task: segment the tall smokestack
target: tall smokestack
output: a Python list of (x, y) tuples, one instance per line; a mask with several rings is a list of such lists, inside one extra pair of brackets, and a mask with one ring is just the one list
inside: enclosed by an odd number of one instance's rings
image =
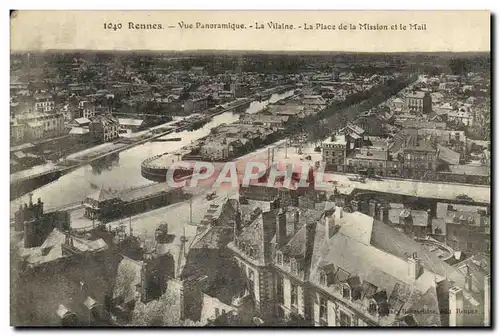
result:
[(464, 306), (463, 308), (464, 301), (463, 303), (464, 298), (462, 289), (456, 286), (449, 289), (449, 308), (450, 312), (449, 317), (449, 327), (459, 326), (463, 326), (463, 317), (462, 313)]
[(486, 275), (484, 278), (484, 326), (490, 326), (490, 308), (491, 310), (490, 303), (490, 297), (491, 293), (490, 288), (490, 275)]
[(276, 221), (277, 225), (276, 236), (276, 242), (278, 246), (278, 248), (282, 247), (285, 243), (287, 235), (286, 224), (286, 213), (284, 210), (280, 210), (280, 211), (277, 215)]

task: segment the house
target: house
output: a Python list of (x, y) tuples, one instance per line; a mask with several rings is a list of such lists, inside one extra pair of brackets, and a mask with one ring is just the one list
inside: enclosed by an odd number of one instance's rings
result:
[(201, 146), (200, 150), (200, 154), (202, 159), (212, 161), (222, 161), (227, 159), (230, 155), (230, 146), (224, 141), (220, 142), (213, 142), (207, 143)]
[(455, 204), (437, 203), (436, 218), (444, 220), (445, 229), (444, 232), (446, 239), (446, 244), (458, 251), (461, 251), (469, 255), (478, 254), (484, 254), (488, 255), (490, 250), (491, 231), (491, 221), (488, 207), (475, 206), (460, 204)]
[(307, 105), (313, 105), (322, 107), (326, 105), (327, 103), (327, 101), (320, 95), (304, 95), (302, 99), (302, 104)]
[(363, 147), (350, 152), (345, 161), (345, 171), (349, 173), (364, 174), (386, 176), (387, 172), (387, 164), (389, 160), (389, 150), (386, 148), (375, 148)]
[(401, 98), (397, 97), (391, 101), (392, 108), (393, 110), (402, 111), (402, 109), (405, 107), (405, 103)]
[(42, 93), (40, 94), (36, 94), (34, 97), (34, 111), (43, 113), (46, 112), (51, 112), (53, 111), (55, 107), (55, 103), (51, 94), (46, 93)]
[(90, 240), (76, 236), (63, 232), (57, 228), (54, 228), (41, 245), (28, 248), (21, 248), (18, 252), (26, 267), (30, 269), (42, 266), (46, 266), (48, 263), (57, 262), (64, 258), (69, 258), (79, 254), (95, 254), (107, 250), (108, 246), (103, 239), (94, 240)]
[(333, 171), (343, 171), (344, 167), (346, 154), (349, 140), (345, 135), (341, 134), (339, 135), (333, 135), (329, 138), (322, 142), (322, 158), (323, 162), (325, 162), (327, 166), (330, 166)]
[(185, 113), (187, 113), (195, 111), (199, 111), (207, 108), (209, 103), (209, 101), (208, 97), (201, 97), (197, 98), (192, 98), (185, 101), (183, 107)]
[(50, 137), (55, 137), (63, 134), (65, 130), (64, 125), (64, 115), (61, 113), (52, 113), (30, 112), (31, 113), (26, 113), (15, 116), (15, 122), (20, 125), (24, 125), (25, 135), (24, 133), (25, 139), (32, 141)]
[(96, 113), (95, 112), (95, 107), (94, 103), (91, 102), (86, 100), (83, 100), (78, 102), (78, 115), (82, 118), (86, 118), (90, 119), (94, 117)]
[(424, 179), (431, 175), (436, 171), (437, 165), (437, 149), (432, 146), (428, 141), (422, 140), (418, 140), (418, 144), (408, 146), (402, 149), (403, 161), (403, 175), (405, 178)]
[(93, 118), (89, 126), (90, 133), (92, 138), (93, 138), (97, 141), (104, 142), (113, 141), (119, 137), (119, 124), (118, 120), (110, 115), (101, 115)]
[(141, 128), (144, 124), (144, 120), (140, 119), (126, 118), (118, 118), (119, 125), (120, 127), (120, 131), (128, 131), (135, 132), (141, 129)]
[(427, 92), (419, 91), (414, 91), (405, 95), (405, 107), (410, 113), (417, 114), (428, 113), (432, 112), (432, 99), (431, 95)]
[(347, 148), (347, 151), (353, 150), (354, 148), (358, 148), (362, 146), (365, 139), (366, 133), (364, 129), (359, 126), (349, 123), (346, 127), (342, 128), (338, 133), (343, 134), (347, 137), (349, 145)]
[(73, 127), (75, 127), (88, 128), (91, 122), (91, 120), (87, 118), (83, 117), (81, 118), (77, 118), (68, 123), (68, 126)]
[(372, 115), (367, 115), (361, 116), (355, 120), (354, 124), (365, 130), (368, 135), (373, 136), (383, 136), (386, 132), (384, 126), (385, 122), (381, 116), (370, 114)]
[(252, 114), (245, 114), (240, 122), (244, 124), (249, 124), (262, 125), (266, 127), (272, 127), (283, 128), (288, 121), (290, 117), (285, 115), (286, 116), (278, 115)]
[(388, 211), (388, 223), (401, 230), (410, 236), (421, 237), (423, 238), (432, 232), (432, 218), (430, 210), (419, 210), (407, 208), (402, 203), (390, 203)]
[(453, 122), (466, 126), (473, 126), (474, 124), (475, 119), (473, 113), (470, 112), (465, 110), (454, 110), (456, 111), (451, 111), (447, 113), (447, 121), (449, 122)]

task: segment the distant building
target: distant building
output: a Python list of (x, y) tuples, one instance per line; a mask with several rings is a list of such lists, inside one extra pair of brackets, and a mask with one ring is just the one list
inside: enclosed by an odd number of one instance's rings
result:
[(78, 106), (79, 110), (78, 115), (79, 113), (79, 117), (86, 118), (90, 119), (94, 117), (96, 113), (95, 112), (95, 106), (92, 102), (86, 101), (80, 101)]
[(64, 115), (61, 113), (48, 113), (32, 112), (30, 113), (20, 114), (15, 117), (15, 122), (20, 125), (23, 125), (24, 131), (24, 140), (29, 141), (34, 141), (46, 138), (59, 136), (65, 132), (64, 123)]
[(342, 135), (333, 135), (322, 143), (322, 159), (325, 164), (330, 167), (333, 171), (337, 171), (342, 172), (344, 167), (348, 144), (348, 140), (345, 135), (341, 134)]
[(453, 122), (466, 126), (473, 126), (475, 121), (474, 114), (468, 111), (459, 110), (457, 111), (451, 111), (447, 113), (447, 121), (449, 122)]
[(43, 203), (40, 198), (39, 198), (37, 203), (33, 203), (30, 196), (29, 204), (25, 204), (19, 207), (19, 209), (15, 214), (15, 230), (19, 232), (24, 231), (24, 247), (27, 248), (40, 246), (54, 228), (65, 230), (69, 228), (70, 224), (69, 213), (64, 211), (49, 212), (47, 213), (44, 212)]
[(129, 131), (134, 132), (139, 131), (144, 124), (144, 120), (140, 119), (126, 118), (118, 118), (118, 120), (120, 127), (120, 131)]
[(139, 188), (124, 191), (120, 193), (115, 193), (101, 188), (94, 193), (86, 197), (83, 203), (85, 210), (85, 217), (102, 221), (110, 219), (124, 217), (152, 209), (170, 204), (183, 199), (185, 196), (182, 188), (172, 188), (166, 183), (159, 183)]
[(401, 230), (407, 235), (425, 238), (427, 235), (432, 233), (432, 216), (431, 211), (411, 209), (406, 207), (402, 204), (390, 203), (390, 206), (388, 210), (388, 215), (389, 223), (388, 223)]
[(262, 125), (266, 127), (271, 127), (284, 128), (289, 119), (289, 116), (272, 115), (254, 114), (245, 114), (240, 123), (245, 124), (249, 124)]
[(461, 251), (469, 255), (478, 254), (482, 254), (489, 255), (491, 246), (491, 220), (488, 208), (484, 207), (456, 204), (437, 203), (436, 218), (444, 220), (445, 227), (446, 244), (458, 251)]
[(216, 161), (222, 161), (227, 159), (230, 155), (230, 149), (228, 144), (223, 142), (211, 142), (201, 146), (200, 150), (200, 154), (203, 160)]
[(48, 94), (37, 94), (39, 95), (35, 95), (34, 100), (35, 100), (34, 105), (34, 111), (39, 112), (51, 112), (53, 111), (55, 107), (55, 103), (53, 99), (52, 95)]
[(370, 148), (363, 147), (365, 148), (356, 149), (350, 153), (346, 159), (345, 167), (345, 171), (349, 173), (363, 174), (385, 176), (387, 173), (387, 166), (389, 159), (389, 153), (388, 149)]
[(393, 100), (392, 99), (391, 105), (392, 109), (396, 112), (401, 112), (403, 109), (405, 105), (405, 102), (400, 98), (398, 97)]
[(118, 120), (110, 115), (104, 115), (93, 118), (89, 126), (90, 133), (92, 137), (97, 141), (104, 142), (113, 141), (119, 137), (119, 124)]
[(420, 141), (419, 145), (405, 147), (402, 151), (404, 163), (403, 164), (403, 175), (405, 178), (420, 179), (431, 179), (437, 167), (437, 150), (431, 146), (428, 142)]
[(16, 144), (20, 143), (24, 140), (25, 134), (26, 125), (17, 123), (17, 121), (11, 121), (10, 126), (10, 139), (12, 144)]
[(194, 98), (186, 100), (183, 107), (185, 113), (188, 113), (205, 109), (208, 107), (208, 102), (209, 102), (207, 97), (201, 97), (199, 98)]
[(432, 98), (428, 92), (416, 91), (418, 92), (412, 92), (408, 93), (405, 97), (405, 106), (407, 110), (411, 113), (416, 113), (420, 114), (422, 113), (426, 114), (432, 112)]

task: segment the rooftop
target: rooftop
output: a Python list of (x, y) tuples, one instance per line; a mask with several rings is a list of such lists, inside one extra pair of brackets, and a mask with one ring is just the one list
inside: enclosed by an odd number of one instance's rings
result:
[(347, 145), (346, 136), (342, 134), (343, 135), (335, 135), (330, 137), (323, 141), (323, 144), (332, 145)]
[(388, 152), (384, 150), (379, 149), (375, 149), (361, 148), (352, 153), (352, 158), (357, 159), (361, 159), (382, 160), (387, 160), (388, 158)]

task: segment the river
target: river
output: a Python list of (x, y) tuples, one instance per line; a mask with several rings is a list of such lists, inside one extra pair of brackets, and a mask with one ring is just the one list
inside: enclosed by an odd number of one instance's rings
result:
[[(121, 191), (126, 189), (138, 187), (154, 183), (141, 176), (141, 163), (147, 158), (167, 152), (173, 152), (209, 134), (211, 129), (223, 123), (235, 123), (241, 115), (231, 112), (227, 112), (215, 117), (201, 128), (194, 131), (185, 131), (168, 134), (165, 138), (173, 138), (178, 137), (183, 140), (176, 142), (148, 142), (122, 152), (116, 156), (98, 164), (84, 166), (63, 176), (57, 180), (32, 192), (34, 201), (41, 197), (47, 210), (60, 208), (66, 205), (83, 201), (86, 196), (91, 194), (101, 187), (115, 191)], [(281, 94), (273, 94), (268, 101), (259, 102), (253, 101), (244, 113), (256, 113), (262, 111), (269, 103), (273, 103), (291, 96), (294, 91), (288, 91)], [(29, 196), (25, 195), (10, 202), (11, 217), (21, 204), (29, 201)]]

